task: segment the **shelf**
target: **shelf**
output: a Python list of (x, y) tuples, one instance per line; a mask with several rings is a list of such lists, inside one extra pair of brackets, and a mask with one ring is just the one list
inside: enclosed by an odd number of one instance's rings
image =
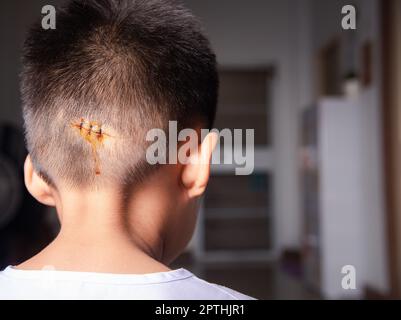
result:
[(206, 208), (205, 219), (228, 219), (245, 218), (249, 218), (253, 219), (258, 218), (265, 219), (269, 219), (270, 216), (268, 212), (271, 211), (266, 207), (261, 208), (228, 208), (230, 209), (222, 208)]
[(237, 251), (256, 249), (262, 250), (260, 249), (268, 250), (271, 246), (271, 240), (268, 231), (270, 227), (270, 221), (266, 217), (262, 218), (254, 218), (244, 217), (246, 218), (227, 219), (227, 218), (204, 219), (205, 229), (205, 247), (207, 251), (214, 250), (239, 250)]
[[(256, 148), (254, 155), (254, 172), (260, 172), (273, 171), (274, 163), (273, 152), (271, 148)], [(211, 167), (212, 174), (235, 174), (235, 169), (242, 166), (237, 165), (233, 163), (234, 164), (212, 164)], [(223, 163), (223, 158), (221, 154), (220, 159), (221, 159), (220, 163)], [(239, 151), (233, 150), (234, 154)]]

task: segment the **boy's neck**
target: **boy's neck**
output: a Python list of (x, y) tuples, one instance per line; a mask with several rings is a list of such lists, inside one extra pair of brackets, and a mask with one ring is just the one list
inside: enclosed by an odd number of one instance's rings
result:
[[(118, 199), (110, 198), (110, 192), (103, 193), (98, 191), (94, 193), (89, 193), (85, 195), (70, 193), (59, 201), (57, 208), (61, 221), (61, 230), (58, 236), (51, 244), (35, 257), (17, 267), (24, 270), (53, 269), (61, 271), (71, 271), (128, 274), (142, 274), (168, 271), (169, 269), (161, 263), (163, 252), (163, 241), (156, 228), (153, 232), (135, 232), (129, 222), (129, 212), (122, 212)], [(146, 231), (146, 226), (143, 226), (143, 231)]]

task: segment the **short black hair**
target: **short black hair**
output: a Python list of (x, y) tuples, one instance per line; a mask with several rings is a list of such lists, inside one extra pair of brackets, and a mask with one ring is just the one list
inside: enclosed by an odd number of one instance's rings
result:
[[(178, 2), (167, 0), (72, 0), (57, 10), (57, 26), (55, 30), (44, 30), (39, 21), (31, 28), (24, 44), (21, 88), (27, 145), (36, 170), (50, 183), (56, 185), (58, 181), (81, 187), (89, 186), (98, 181), (128, 184), (138, 181), (150, 170), (145, 158), (145, 133), (152, 128), (167, 128), (170, 120), (177, 120), (181, 128), (211, 128), (215, 117), (218, 94), (218, 76), (215, 55), (197, 19)], [(72, 130), (71, 124), (81, 120), (100, 122), (113, 138), (99, 153), (99, 159), (102, 166), (102, 177), (94, 177), (90, 145)]]

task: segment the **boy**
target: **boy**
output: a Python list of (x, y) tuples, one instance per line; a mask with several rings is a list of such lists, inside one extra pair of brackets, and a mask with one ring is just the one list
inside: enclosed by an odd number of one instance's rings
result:
[(21, 90), (27, 143), (29, 152), (24, 168), (26, 189), (40, 202), (56, 208), (61, 224), (61, 231), (55, 240), (39, 254), (18, 266), (8, 268), (0, 273), (0, 299), (248, 299), (248, 297), (229, 289), (200, 280), (185, 269), (172, 271), (166, 267), (186, 246), (194, 230), (199, 201), (208, 183), (211, 155), (218, 138), (212, 133), (200, 142), (196, 152), (190, 151), (190, 158), (207, 160), (165, 165), (150, 165), (146, 160), (147, 132), (155, 128), (167, 129), (170, 120), (177, 121), (179, 128), (192, 128), (198, 130), (212, 127), (216, 110), (218, 85), (215, 56), (194, 17), (182, 7), (170, 1), (150, 0), (71, 0), (63, 10), (57, 11), (57, 30), (43, 30), (39, 22), (31, 29), (24, 46)]

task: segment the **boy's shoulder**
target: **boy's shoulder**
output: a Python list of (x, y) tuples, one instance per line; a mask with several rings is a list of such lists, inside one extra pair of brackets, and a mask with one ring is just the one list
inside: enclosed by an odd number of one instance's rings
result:
[(202, 295), (204, 295), (203, 299), (220, 300), (256, 300), (251, 297), (246, 295), (224, 286), (208, 282), (197, 277), (193, 275), (193, 277), (189, 279), (192, 280), (194, 284), (194, 289), (202, 291)]
[(208, 282), (197, 277), (190, 272), (184, 269), (154, 274), (138, 275), (128, 275), (106, 274), (75, 272), (51, 271), (23, 271), (9, 267), (0, 274), (0, 299), (65, 299), (84, 300), (88, 299), (131, 300), (255, 300), (250, 297), (228, 288)]

